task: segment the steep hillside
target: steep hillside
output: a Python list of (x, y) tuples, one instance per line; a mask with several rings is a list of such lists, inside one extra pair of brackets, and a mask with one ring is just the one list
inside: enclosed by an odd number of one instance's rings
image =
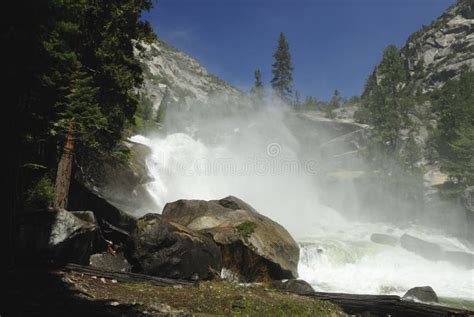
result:
[(415, 85), (425, 91), (429, 91), (440, 87), (449, 79), (458, 77), (462, 67), (465, 65), (474, 70), (474, 35), (473, 31), (474, 23), (474, 1), (470, 0), (461, 0), (452, 6), (441, 16), (432, 22), (429, 26), (425, 26), (419, 31), (411, 35), (406, 44), (401, 51), (406, 61), (410, 76)]
[(161, 103), (166, 96), (168, 102), (183, 105), (197, 102), (206, 103), (211, 96), (218, 95), (231, 101), (235, 101), (244, 96), (242, 92), (226, 83), (210, 73), (194, 59), (180, 51), (158, 39), (152, 44), (142, 44), (143, 52), (136, 50), (136, 54), (140, 57), (142, 68), (144, 72), (144, 85), (141, 91), (143, 97), (149, 100), (152, 104), (153, 112), (157, 111)]

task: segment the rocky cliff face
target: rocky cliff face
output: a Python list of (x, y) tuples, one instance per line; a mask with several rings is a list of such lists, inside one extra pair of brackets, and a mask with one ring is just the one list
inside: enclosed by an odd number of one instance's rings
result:
[(245, 95), (242, 92), (226, 83), (210, 73), (194, 59), (180, 51), (158, 39), (153, 44), (141, 44), (142, 51), (136, 50), (136, 53), (140, 58), (144, 75), (144, 85), (141, 91), (142, 96), (148, 99), (152, 103), (153, 111), (157, 111), (165, 96), (170, 103), (176, 103), (182, 106), (186, 105), (190, 105), (197, 102), (201, 103), (205, 103), (213, 96), (218, 95), (226, 101), (231, 103), (236, 102)]
[(461, 70), (464, 65), (471, 69), (474, 69), (474, 35), (473, 31), (474, 23), (474, 1), (470, 0), (459, 0), (456, 4), (447, 9), (445, 13), (429, 25), (424, 27), (420, 30), (410, 36), (406, 44), (402, 49), (402, 53), (406, 60), (411, 79), (417, 87), (421, 88), (423, 92), (430, 91), (434, 89), (439, 88), (447, 81), (458, 76)]

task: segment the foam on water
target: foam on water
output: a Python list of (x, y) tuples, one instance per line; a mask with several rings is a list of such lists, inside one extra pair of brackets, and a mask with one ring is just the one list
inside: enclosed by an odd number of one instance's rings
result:
[(370, 241), (370, 235), (375, 232), (388, 232), (396, 236), (407, 233), (432, 241), (438, 241), (445, 249), (464, 251), (468, 251), (465, 245), (453, 237), (445, 237), (434, 232), (429, 233), (426, 229), (414, 227), (403, 230), (389, 227), (383, 224), (369, 224), (357, 223), (347, 227), (314, 229), (321, 234), (300, 240), (301, 253), (299, 267), (300, 277), (306, 280), (314, 286), (316, 290), (331, 292), (341, 292), (367, 294), (389, 294), (402, 295), (409, 289), (416, 286), (430, 285), (441, 296), (474, 299), (474, 270), (469, 270), (444, 261), (431, 261), (397, 246), (390, 246), (377, 244)]

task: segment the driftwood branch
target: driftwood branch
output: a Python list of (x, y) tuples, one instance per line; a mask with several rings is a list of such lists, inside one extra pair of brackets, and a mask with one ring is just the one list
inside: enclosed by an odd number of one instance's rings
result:
[(456, 309), (438, 305), (427, 304), (402, 300), (399, 296), (389, 295), (362, 295), (338, 293), (333, 293), (315, 292), (311, 293), (299, 294), (301, 295), (310, 296), (329, 301), (341, 307), (347, 314), (357, 314), (371, 316), (412, 317), (411, 316), (431, 317), (446, 316), (474, 316), (474, 312), (465, 310)]
[(112, 279), (123, 282), (147, 282), (159, 286), (182, 285), (195, 285), (195, 282), (174, 279), (164, 278), (134, 273), (126, 272), (111, 271), (103, 269), (91, 267), (92, 266), (83, 266), (75, 264), (68, 264), (60, 270), (72, 272), (79, 272), (88, 275), (92, 275), (105, 278)]

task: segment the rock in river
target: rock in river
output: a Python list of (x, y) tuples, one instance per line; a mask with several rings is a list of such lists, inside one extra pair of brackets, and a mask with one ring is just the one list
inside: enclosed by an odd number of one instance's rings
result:
[(428, 286), (424, 286), (422, 287), (416, 287), (409, 289), (403, 297), (404, 300), (416, 300), (424, 302), (438, 302), (438, 298), (436, 293), (435, 292), (432, 287)]

